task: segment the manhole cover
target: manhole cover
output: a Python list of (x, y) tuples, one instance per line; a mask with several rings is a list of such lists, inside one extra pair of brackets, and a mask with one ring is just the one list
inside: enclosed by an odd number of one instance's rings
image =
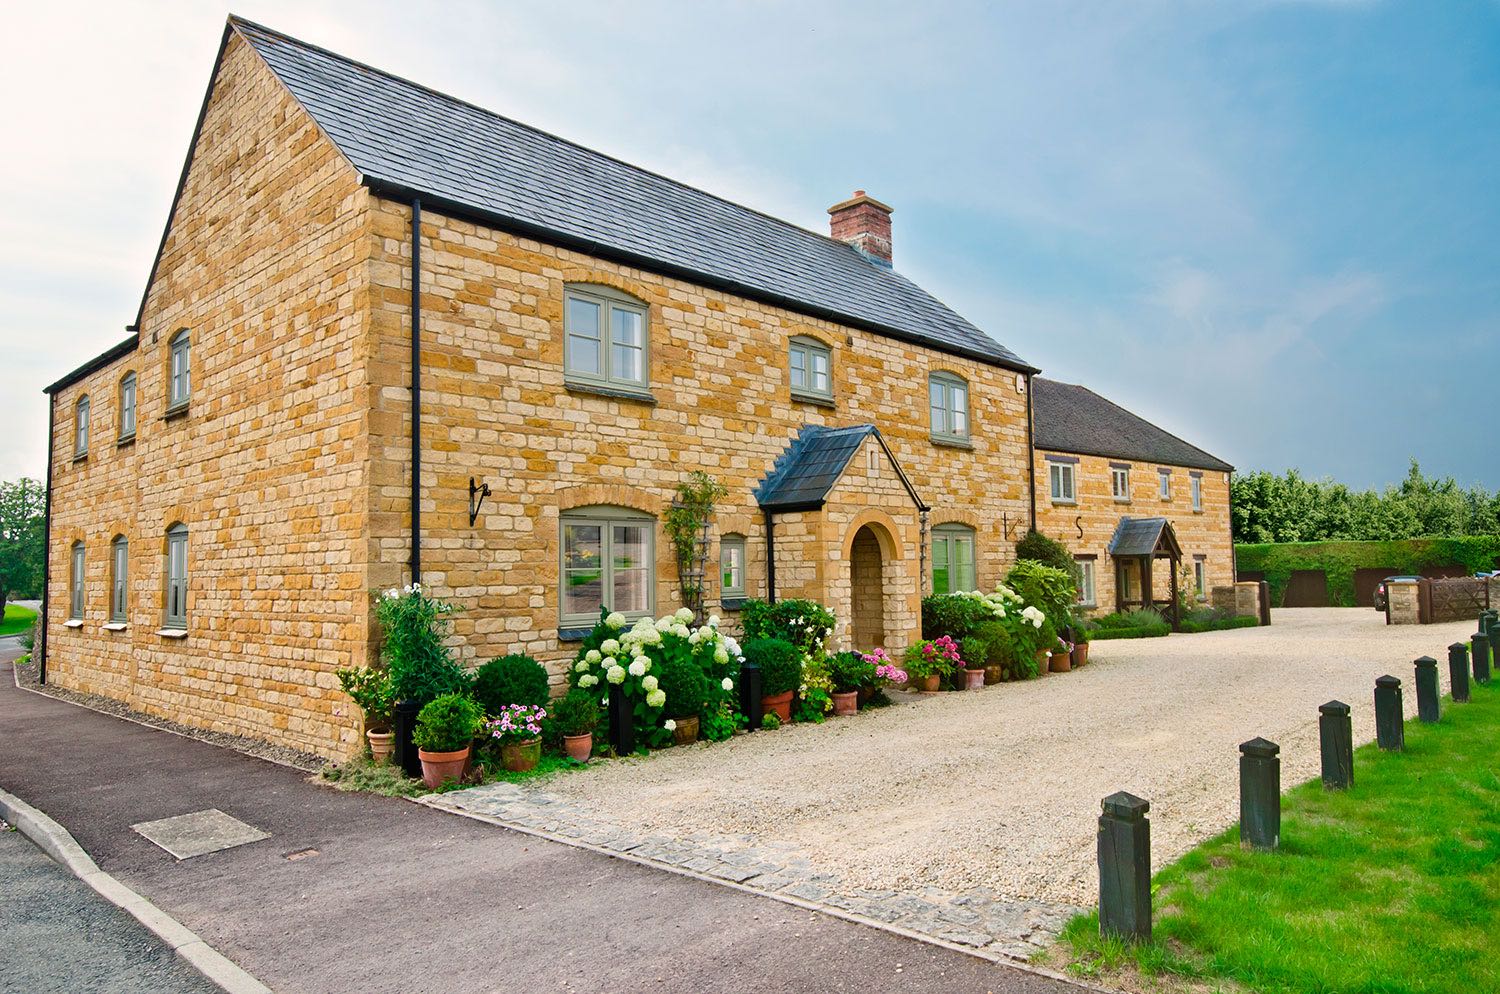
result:
[(269, 834), (215, 809), (208, 810), (132, 825), (133, 830), (180, 860), (224, 850), (268, 838)]

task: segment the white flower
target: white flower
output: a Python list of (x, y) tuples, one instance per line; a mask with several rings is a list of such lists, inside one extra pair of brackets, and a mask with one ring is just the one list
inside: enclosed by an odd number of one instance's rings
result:
[(613, 684), (620, 684), (624, 681), (626, 674), (625, 668), (615, 665), (608, 669), (606, 673), (606, 679)]
[(730, 691), (734, 688), (734, 683), (732, 679), (726, 676), (721, 682), (722, 689), (726, 691)]
[(618, 665), (617, 661), (613, 656), (603, 658), (599, 665), (603, 668), (607, 670)]
[(681, 607), (675, 613), (675, 618), (680, 622), (685, 623), (693, 620), (693, 611), (685, 607)]
[(606, 617), (605, 622), (609, 627), (616, 629), (624, 628), (626, 621), (625, 617), (619, 612), (612, 612)]
[(415, 583), (411, 585), (411, 590), (416, 593), (421, 593), (422, 588), (420, 583)]
[(601, 698), (601, 706), (608, 706), (609, 702), (608, 696)]
[(728, 651), (730, 655), (737, 657), (741, 655), (741, 650), (737, 641), (732, 637), (728, 636), (724, 636), (722, 642), (723, 647)]
[(399, 597), (400, 593), (394, 586), (385, 592), (385, 597), (391, 599), (395, 599)]
[(666, 700), (666, 693), (659, 689), (646, 694), (646, 702), (649, 707), (656, 708), (663, 706)]
[(585, 659), (580, 659), (575, 665), (574, 670), (581, 673), (586, 671), (589, 669), (590, 663)]
[(630, 676), (638, 677), (645, 676), (646, 668), (644, 664), (639, 658), (631, 662), (629, 669)]
[(642, 681), (642, 688), (648, 692), (656, 690), (658, 686), (658, 678), (650, 675), (645, 675)]
[(720, 617), (717, 615), (710, 615), (707, 621), (707, 625), (711, 628), (717, 628), (720, 623)]
[(673, 627), (670, 632), (680, 638), (689, 638), (689, 629), (684, 625), (679, 624)]
[(602, 658), (600, 650), (590, 649), (585, 655), (585, 660), (590, 664), (598, 664)]
[(675, 731), (677, 725), (674, 719), (667, 719), (664, 723), (664, 728), (668, 731)]
[(829, 627), (824, 629), (824, 637), (831, 637), (833, 634), (833, 627)]
[(726, 648), (722, 645), (717, 647), (714, 653), (714, 659), (717, 664), (722, 665), (726, 665), (729, 660), (729, 654)]
[(403, 593), (409, 595), (413, 590), (412, 586), (408, 584), (403, 587)]
[(586, 674), (579, 678), (578, 686), (586, 689), (595, 686), (598, 682), (598, 677), (592, 674)]
[(637, 658), (637, 662), (642, 666), (644, 672), (649, 672), (653, 664), (653, 660), (649, 657), (643, 654)]

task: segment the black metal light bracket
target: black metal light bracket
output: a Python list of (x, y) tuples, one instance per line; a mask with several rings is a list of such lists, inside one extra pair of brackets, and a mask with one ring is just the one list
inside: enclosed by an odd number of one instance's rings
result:
[(487, 483), (477, 482), (472, 476), (469, 482), (469, 517), (470, 527), (474, 526), (480, 511), (484, 498), (491, 495), (491, 490)]

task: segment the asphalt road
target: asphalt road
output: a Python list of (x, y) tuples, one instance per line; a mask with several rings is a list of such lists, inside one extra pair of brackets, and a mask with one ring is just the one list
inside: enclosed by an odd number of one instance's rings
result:
[[(298, 772), (169, 733), (153, 730), (14, 688), (10, 665), (0, 662), (0, 785), (63, 823), (98, 863), (278, 992), (445, 994), (505, 990), (700, 992), (774, 991), (1037, 994), (1077, 994), (1079, 988), (749, 894), (537, 839), (395, 799), (343, 793), (307, 782)], [(130, 824), (213, 807), (272, 834), (267, 840), (179, 862), (130, 830)]]
[(95, 994), (208, 994), (219, 991), (126, 912), (112, 905), (14, 830), (0, 830), (0, 979), (0, 992), (20, 994), (74, 994), (85, 991)]

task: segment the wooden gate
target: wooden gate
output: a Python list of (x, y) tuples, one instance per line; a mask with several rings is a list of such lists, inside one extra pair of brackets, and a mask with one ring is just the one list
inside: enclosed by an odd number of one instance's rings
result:
[(1319, 570), (1296, 570), (1291, 573), (1283, 594), (1282, 607), (1329, 607), (1326, 572)]
[(1456, 577), (1452, 578), (1435, 578), (1422, 581), (1429, 589), (1429, 608), (1426, 620), (1430, 622), (1456, 621), (1475, 618), (1478, 613), (1490, 607), (1488, 582), (1484, 579), (1472, 577)]

